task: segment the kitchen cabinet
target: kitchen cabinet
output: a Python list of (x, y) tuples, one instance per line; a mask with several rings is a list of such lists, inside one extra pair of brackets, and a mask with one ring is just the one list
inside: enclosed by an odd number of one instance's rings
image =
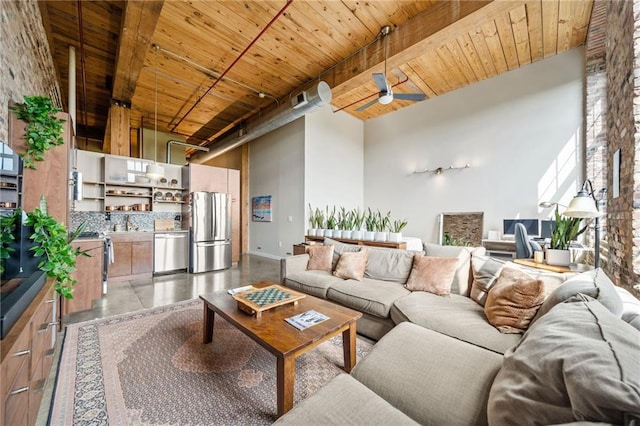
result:
[[(207, 166), (196, 164), (190, 164), (183, 169), (183, 179), (184, 185), (188, 187), (190, 192), (202, 191), (213, 192), (220, 192), (229, 194), (231, 199), (231, 204), (232, 224), (231, 228), (232, 248), (232, 262), (238, 262), (240, 259), (241, 245), (240, 185), (240, 171), (235, 169), (229, 169), (218, 167)], [(183, 210), (183, 228), (189, 228), (189, 218), (187, 210)]]
[(77, 240), (72, 242), (72, 246), (88, 252), (91, 257), (83, 256), (76, 257), (76, 270), (71, 274), (77, 281), (73, 294), (73, 299), (62, 298), (61, 309), (61, 316), (75, 312), (87, 310), (93, 308), (93, 301), (102, 297), (102, 276), (104, 255), (104, 241), (101, 239), (89, 239), (85, 240)]
[(108, 281), (114, 280), (117, 281), (142, 278), (148, 278), (152, 276), (153, 264), (153, 232), (124, 232), (110, 234), (113, 246), (115, 262), (108, 265)]
[(7, 425), (31, 425), (35, 424), (44, 389), (52, 366), (56, 340), (56, 296), (54, 290), (54, 283), (53, 279), (48, 279), (45, 285), (36, 296), (6, 336), (1, 340), (0, 351), (0, 373), (2, 380), (0, 391), (0, 423)]

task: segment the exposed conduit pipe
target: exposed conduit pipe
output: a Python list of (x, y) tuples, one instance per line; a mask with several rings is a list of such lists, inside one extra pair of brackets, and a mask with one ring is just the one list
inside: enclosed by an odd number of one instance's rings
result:
[(170, 140), (167, 142), (166, 151), (166, 162), (167, 164), (171, 164), (171, 147), (174, 145), (184, 146), (187, 147), (206, 152), (208, 152), (210, 148), (197, 145), (190, 144), (183, 142), (175, 140)]
[(190, 162), (197, 163), (203, 163), (226, 152), (251, 141), (293, 121), (308, 112), (318, 107), (324, 106), (330, 102), (332, 97), (331, 90), (328, 84), (321, 80), (316, 86), (308, 90), (298, 94), (292, 98), (292, 104), (283, 104), (253, 122), (247, 124), (245, 128), (240, 128), (238, 131), (208, 145), (210, 147), (210, 151), (206, 153), (198, 153), (190, 158)]
[(73, 130), (75, 135), (77, 133), (76, 108), (76, 60), (75, 47), (69, 44), (68, 80), (68, 107), (70, 118), (71, 116)]
[(85, 148), (88, 148), (88, 121), (87, 106), (86, 71), (85, 61), (84, 46), (84, 37), (82, 15), (82, 8), (81, 4), (82, 0), (78, 0), (77, 4), (78, 8), (79, 31), (80, 45), (80, 52), (81, 66), (82, 76), (83, 98), (84, 125), (85, 129)]
[(191, 113), (200, 102), (224, 77), (246, 53), (287, 9), (292, 4), (293, 0), (287, 0), (286, 4), (283, 7), (269, 22), (260, 32), (240, 54), (214, 82), (207, 90), (202, 97), (199, 98), (194, 104), (172, 128), (171, 131), (174, 131), (179, 124)]

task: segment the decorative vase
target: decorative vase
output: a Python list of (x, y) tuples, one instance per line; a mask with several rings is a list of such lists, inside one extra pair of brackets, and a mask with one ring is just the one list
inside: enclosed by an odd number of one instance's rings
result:
[(317, 234), (317, 229), (313, 228), (309, 228), (311, 229), (308, 229), (308, 235), (311, 236), (316, 236)]
[(352, 231), (348, 230), (343, 230), (342, 233), (342, 238), (347, 239), (352, 239)]
[(334, 230), (333, 233), (333, 237), (336, 238), (342, 238), (343, 236), (343, 231), (341, 230)]
[(351, 239), (356, 240), (362, 240), (364, 236), (364, 232), (360, 230), (355, 230), (351, 231)]
[(377, 241), (382, 242), (386, 242), (388, 239), (388, 232), (375, 232), (375, 235), (374, 240)]
[(547, 249), (546, 257), (547, 259), (547, 264), (557, 266), (569, 266), (571, 262), (571, 251), (567, 250)]
[(402, 240), (402, 233), (390, 232), (388, 235), (388, 241), (391, 242), (396, 243), (400, 243)]
[(369, 241), (373, 241), (375, 237), (375, 232), (371, 231), (365, 231), (364, 234), (364, 240)]
[(333, 236), (333, 230), (329, 229), (325, 229), (324, 232), (324, 236), (327, 237), (332, 238)]

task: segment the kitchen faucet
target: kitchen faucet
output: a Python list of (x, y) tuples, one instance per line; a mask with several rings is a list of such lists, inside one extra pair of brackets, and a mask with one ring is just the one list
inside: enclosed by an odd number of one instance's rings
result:
[(129, 215), (127, 215), (126, 220), (126, 231), (131, 231), (133, 227), (132, 226), (131, 219)]

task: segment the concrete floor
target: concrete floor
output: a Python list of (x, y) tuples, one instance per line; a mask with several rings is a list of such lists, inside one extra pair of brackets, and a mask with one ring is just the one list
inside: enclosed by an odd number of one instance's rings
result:
[[(253, 255), (243, 255), (240, 262), (231, 268), (226, 270), (199, 274), (180, 273), (176, 274), (155, 276), (149, 279), (119, 282), (109, 282), (107, 294), (101, 299), (94, 302), (93, 309), (75, 313), (65, 316), (62, 323), (69, 324), (92, 320), (154, 307), (162, 306), (185, 300), (197, 298), (200, 294), (248, 285), (254, 282), (266, 280), (279, 282), (280, 266), (280, 261)], [(44, 390), (43, 398), (36, 423), (38, 425), (46, 425), (56, 378), (56, 368), (61, 350), (62, 332), (58, 340), (58, 344), (50, 377)]]

